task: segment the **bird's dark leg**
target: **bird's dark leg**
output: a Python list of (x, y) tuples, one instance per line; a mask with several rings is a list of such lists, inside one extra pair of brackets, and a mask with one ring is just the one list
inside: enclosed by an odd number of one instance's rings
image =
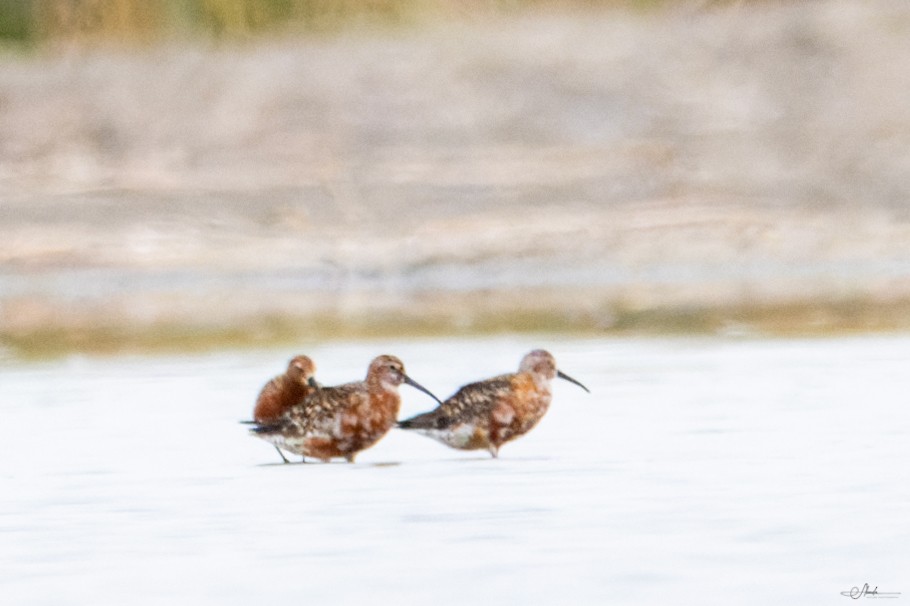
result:
[(275, 447), (275, 448), (278, 453), (281, 457), (284, 463), (289, 463), (288, 459), (285, 456), (280, 449), (276, 446)]

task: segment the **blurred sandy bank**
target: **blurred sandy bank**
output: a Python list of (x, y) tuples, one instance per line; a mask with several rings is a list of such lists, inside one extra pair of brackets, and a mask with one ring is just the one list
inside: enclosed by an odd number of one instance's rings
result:
[(189, 43), (0, 55), (0, 337), (10, 351), (42, 351), (60, 346), (85, 350), (255, 343), (346, 336), (481, 330), (788, 331), (908, 329), (910, 292), (910, 3), (878, 0), (793, 3), (745, 3), (695, 10), (546, 10), (499, 17), (208, 47)]

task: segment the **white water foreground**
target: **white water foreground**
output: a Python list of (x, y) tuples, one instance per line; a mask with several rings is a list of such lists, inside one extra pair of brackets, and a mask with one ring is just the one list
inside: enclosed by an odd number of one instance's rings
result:
[[(554, 353), (561, 369), (589, 386), (592, 395), (559, 380), (550, 412), (531, 434), (501, 450), (501, 459), (450, 450), (425, 438), (394, 430), (355, 463), (279, 465), (272, 447), (247, 435), (237, 420), (248, 417), (258, 389), (296, 350), (238, 351), (183, 357), (71, 358), (39, 363), (6, 363), (0, 374), (0, 583), (4, 604), (387, 604), (847, 604), (841, 593), (866, 582), (884, 592), (902, 592), (895, 605), (910, 599), (910, 336), (886, 336), (797, 340), (705, 339), (590, 339), (502, 336), (493, 338), (335, 343), (301, 348), (319, 364), (318, 378), (327, 385), (360, 378), (373, 355), (392, 352), (403, 359), (411, 376), (444, 398), (465, 382), (513, 370), (526, 350), (544, 346)], [(402, 418), (426, 409), (432, 404), (417, 391), (403, 388)]]

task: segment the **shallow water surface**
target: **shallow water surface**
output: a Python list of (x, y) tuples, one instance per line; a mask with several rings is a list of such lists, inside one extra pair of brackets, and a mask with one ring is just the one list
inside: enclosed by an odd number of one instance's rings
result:
[[(248, 418), (257, 392), (266, 379), (282, 370), (293, 351), (234, 352), (188, 357), (67, 360), (5, 367), (0, 375), (0, 444), (0, 580), (5, 604), (241, 604), (298, 601), (303, 603), (502, 604), (844, 603), (840, 592), (867, 583), (910, 600), (910, 372), (910, 337), (887, 337), (811, 340), (606, 340), (508, 337), (329, 344), (306, 349), (318, 364), (320, 382), (332, 384), (360, 378), (373, 355), (392, 352), (403, 359), (411, 376), (444, 398), (464, 382), (514, 370), (525, 351), (542, 345), (554, 353), (561, 369), (588, 385), (592, 395), (562, 380), (554, 384), (554, 404), (540, 425), (526, 437), (503, 447), (498, 461), (481, 452), (456, 452), (420, 436), (395, 431), (353, 463), (282, 465), (270, 445), (246, 435), (238, 420)], [(404, 386), (402, 417), (431, 408), (431, 400)]]

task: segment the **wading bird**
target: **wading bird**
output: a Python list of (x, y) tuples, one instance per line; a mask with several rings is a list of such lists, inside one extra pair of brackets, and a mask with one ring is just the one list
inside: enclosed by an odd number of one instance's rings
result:
[(275, 422), (258, 424), (250, 432), (277, 447), (300, 455), (312, 457), (325, 461), (341, 456), (351, 463), (359, 452), (374, 445), (395, 424), (400, 407), (399, 385), (405, 383), (429, 395), (438, 402), (438, 398), (406, 375), (403, 363), (394, 356), (380, 355), (371, 362), (365, 380), (332, 387), (322, 387), (309, 396), (305, 401), (292, 407)]
[(572, 382), (589, 392), (585, 386), (557, 369), (554, 357), (547, 351), (538, 349), (530, 352), (522, 359), (517, 373), (507, 374), (465, 385), (434, 410), (400, 422), (398, 427), (428, 436), (453, 448), (465, 450), (486, 449), (495, 457), (503, 444), (529, 432), (547, 412), (551, 399), (550, 382), (556, 377)]
[[(317, 390), (319, 386), (314, 377), (316, 368), (314, 362), (307, 356), (302, 355), (292, 358), (285, 373), (275, 377), (264, 386), (258, 395), (253, 414), (253, 422), (245, 421), (242, 423), (263, 424), (275, 423), (286, 412)], [(276, 450), (284, 462), (288, 463), (287, 459), (276, 445)]]

